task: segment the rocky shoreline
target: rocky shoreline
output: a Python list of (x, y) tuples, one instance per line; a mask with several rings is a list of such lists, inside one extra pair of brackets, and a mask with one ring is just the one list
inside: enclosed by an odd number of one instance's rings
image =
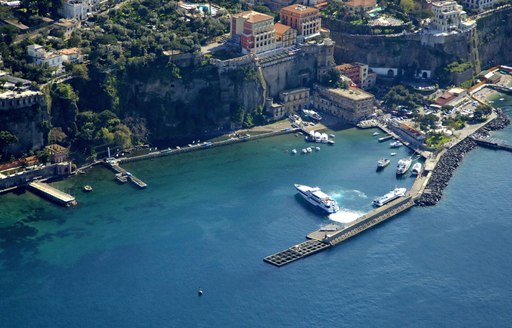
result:
[[(432, 206), (441, 200), (444, 188), (446, 187), (454, 172), (463, 159), (466, 153), (476, 147), (476, 143), (472, 138), (467, 138), (448, 150), (442, 156), (435, 168), (425, 190), (421, 197), (416, 201), (416, 205), (421, 206)], [(511, 123), (509, 119), (501, 110), (497, 111), (498, 117), (481, 129), (478, 133), (483, 135), (487, 135), (492, 131), (502, 129)]]

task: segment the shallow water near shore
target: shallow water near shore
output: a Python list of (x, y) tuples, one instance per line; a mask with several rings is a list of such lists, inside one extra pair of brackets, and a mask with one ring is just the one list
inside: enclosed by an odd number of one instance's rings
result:
[[(390, 150), (389, 142), (378, 143), (370, 130), (347, 129), (336, 133), (336, 144), (307, 155), (292, 155), (289, 150), (307, 147), (300, 136), (289, 135), (125, 165), (127, 169), (149, 184), (146, 191), (115, 183), (112, 172), (100, 167), (55, 184), (60, 188), (75, 195), (80, 204), (77, 208), (67, 209), (53, 205), (29, 193), (3, 195), (0, 199), (0, 311), (3, 327), (271, 327), (341, 326), (362, 327), (438, 326), (459, 327), (505, 326), (512, 321), (511, 248), (512, 214), (510, 168), (512, 153), (479, 148), (470, 152), (456, 171), (439, 204), (429, 208), (414, 208), (334, 248), (280, 268), (263, 263), (263, 257), (303, 241), (306, 234), (331, 221), (314, 211), (296, 195), (293, 183), (317, 185), (335, 198), (343, 209), (344, 218), (371, 210), (371, 200), (398, 186), (410, 187), (413, 178), (396, 179), (394, 172), (397, 161), (408, 153), (405, 148)], [(377, 159), (397, 151), (390, 166), (379, 172), (375, 171)], [(512, 131), (510, 127), (493, 135), (512, 142)], [(499, 105), (511, 112), (512, 99), (508, 97)], [(93, 186), (93, 193), (82, 193), (85, 183)], [(200, 298), (196, 293), (199, 287), (205, 292)]]

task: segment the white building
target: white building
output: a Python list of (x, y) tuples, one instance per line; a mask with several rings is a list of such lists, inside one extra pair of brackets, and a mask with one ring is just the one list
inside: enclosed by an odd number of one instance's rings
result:
[(49, 66), (57, 69), (56, 73), (60, 73), (63, 69), (62, 64), (65, 62), (83, 62), (83, 57), (80, 48), (74, 48), (64, 49), (57, 51), (47, 51), (40, 45), (35, 44), (27, 46), (27, 54), (31, 59), (33, 63), (42, 65), (47, 63)]
[(495, 4), (501, 1), (499, 0), (459, 0), (459, 2), (467, 7), (467, 8), (472, 9), (476, 11), (482, 11), (491, 7)]
[(100, 0), (64, 0), (61, 7), (58, 12), (61, 16), (65, 18), (72, 18), (80, 20), (84, 20), (88, 18), (91, 14), (97, 10), (100, 2)]
[(431, 23), (431, 27), (435, 30), (441, 32), (447, 32), (466, 29), (470, 26), (465, 22), (467, 19), (467, 15), (462, 6), (458, 4), (454, 1), (441, 1), (437, 2), (432, 2), (432, 10), (434, 14)]

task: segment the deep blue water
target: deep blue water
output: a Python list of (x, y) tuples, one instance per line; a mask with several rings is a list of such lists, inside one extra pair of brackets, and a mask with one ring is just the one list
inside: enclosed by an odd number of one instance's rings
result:
[[(511, 153), (479, 148), (469, 153), (456, 171), (440, 204), (429, 208), (415, 208), (334, 248), (280, 268), (263, 263), (263, 257), (303, 241), (307, 234), (330, 220), (314, 212), (296, 196), (293, 183), (317, 185), (337, 198), (347, 217), (371, 210), (371, 200), (397, 186), (411, 186), (412, 178), (397, 180), (394, 174), (395, 163), (407, 150), (399, 149), (390, 166), (380, 173), (375, 172), (376, 160), (390, 154), (389, 143), (378, 144), (370, 131), (351, 129), (336, 132), (336, 145), (308, 155), (289, 155), (289, 149), (305, 147), (302, 138), (291, 135), (126, 165), (128, 169), (149, 184), (147, 191), (113, 182), (113, 173), (103, 168), (57, 183), (60, 188), (76, 195), (81, 205), (73, 209), (65, 209), (48, 203), (29, 193), (0, 196), (0, 327), (427, 327), (507, 327), (512, 321), (512, 239), (512, 190), (510, 175)], [(512, 127), (495, 134), (512, 142)], [(80, 192), (84, 184), (91, 184), (95, 190), (89, 194)], [(199, 286), (205, 291), (202, 297), (196, 296)]]

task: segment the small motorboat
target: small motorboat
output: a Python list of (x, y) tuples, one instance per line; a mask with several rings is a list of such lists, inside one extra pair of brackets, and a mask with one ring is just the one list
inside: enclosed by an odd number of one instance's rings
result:
[(305, 149), (303, 149), (300, 151), (304, 154), (307, 154), (309, 152)]
[(375, 136), (379, 135), (379, 132), (375, 132), (371, 135)]
[(398, 148), (402, 146), (403, 144), (399, 141), (393, 141), (395, 142), (391, 142), (390, 145), (391, 148)]
[(377, 169), (382, 169), (389, 165), (390, 164), (390, 160), (386, 158), (384, 158), (380, 159), (377, 163)]
[(335, 138), (335, 135), (333, 134), (329, 134), (329, 137), (334, 138)]
[(296, 149), (292, 149), (291, 152), (292, 154), (296, 154), (297, 152), (297, 150)]
[(91, 192), (93, 190), (92, 186), (88, 185), (85, 185), (83, 188), (84, 191), (87, 192)]
[(315, 147), (316, 152), (317, 151), (320, 151), (321, 148), (319, 147)]
[(312, 148), (311, 147), (307, 147), (306, 150), (309, 154), (310, 153), (312, 152)]
[(395, 156), (398, 154), (394, 152), (393, 152), (389, 154), (391, 155), (389, 156)]

